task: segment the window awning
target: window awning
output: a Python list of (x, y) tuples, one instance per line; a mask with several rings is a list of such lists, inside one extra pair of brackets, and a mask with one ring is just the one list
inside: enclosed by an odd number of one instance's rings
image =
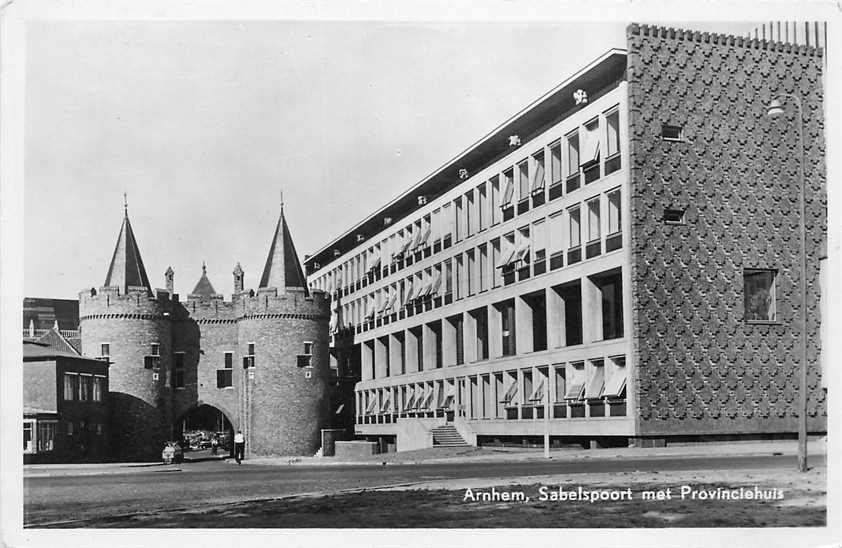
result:
[(366, 414), (370, 414), (373, 413), (377, 406), (377, 398), (373, 397), (372, 397), (370, 402), (366, 409)]
[(587, 167), (599, 161), (600, 147), (598, 132), (598, 127), (596, 129), (585, 131), (583, 135), (584, 142), (580, 159), (580, 165), (583, 167)]
[(432, 280), (431, 280), (421, 285), (419, 290), (414, 299), (420, 299), (429, 295), (431, 290)]
[(368, 320), (373, 318), (375, 313), (374, 307), (370, 307), (368, 311), (364, 317), (364, 319)]
[(565, 399), (572, 400), (577, 400), (582, 399), (582, 395), (584, 390), (585, 384), (584, 382), (578, 382), (574, 383), (572, 382), (568, 384), (567, 389), (565, 393)]
[(506, 186), (504, 190), (503, 197), (500, 206), (502, 208), (508, 207), (512, 199), (514, 190), (514, 181), (508, 181)]
[(406, 399), (402, 411), (408, 411), (414, 408), (415, 400), (415, 393), (414, 389), (410, 388), (408, 390), (408, 398)]
[(397, 296), (394, 291), (387, 296), (383, 310), (383, 314), (388, 314), (392, 312), (395, 301)]
[(427, 227), (423, 232), (420, 237), (417, 245), (418, 247), (422, 247), (426, 246), (428, 240), (431, 233), (431, 228)]
[(442, 274), (439, 270), (436, 275), (431, 285), (430, 294), (434, 296), (438, 295), (441, 288)]
[(380, 409), (380, 413), (387, 413), (391, 411), (391, 394), (387, 391), (383, 399)]
[(592, 375), (587, 384), (585, 395), (587, 399), (597, 398), (601, 397), (604, 386), (604, 367), (594, 367)]
[(332, 334), (336, 332), (338, 327), (338, 316), (335, 311), (331, 316), (329, 324), (329, 333)]
[(532, 401), (542, 401), (544, 398), (544, 380), (542, 379), (538, 385), (534, 389), (532, 394), (529, 399)]
[(516, 396), (518, 391), (517, 381), (513, 380), (500, 402), (506, 404), (512, 403)]
[(430, 389), (427, 393), (422, 403), (419, 407), (419, 410), (425, 410), (425, 409), (429, 410), (433, 399), (434, 394), (434, 390)]
[(501, 263), (496, 268), (503, 268), (508, 266), (512, 263), (516, 253), (518, 249), (513, 246), (510, 251), (505, 254), (503, 259)]
[(620, 396), (626, 385), (627, 375), (627, 371), (625, 366), (617, 368), (605, 385), (605, 389), (603, 393), (604, 396), (615, 397)]
[(536, 168), (533, 178), (531, 186), (531, 192), (535, 192), (544, 188), (545, 184), (545, 177), (544, 166), (538, 162)]
[(401, 304), (405, 306), (409, 304), (412, 300), (413, 288), (413, 282), (411, 280), (405, 287), (404, 301)]
[(530, 249), (530, 242), (524, 242), (516, 251), (511, 261), (512, 263), (517, 262), (524, 262), (528, 257)]
[(373, 258), (371, 262), (371, 266), (368, 268), (371, 270), (378, 268), (381, 262), (381, 255), (378, 251), (375, 256)]

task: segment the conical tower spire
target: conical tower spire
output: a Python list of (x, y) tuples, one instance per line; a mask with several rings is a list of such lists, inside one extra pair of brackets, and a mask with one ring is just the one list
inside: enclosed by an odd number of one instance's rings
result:
[(110, 287), (119, 287), (124, 294), (131, 288), (143, 288), (151, 293), (151, 289), (135, 237), (128, 217), (126, 197), (124, 193), (124, 218), (105, 281), (104, 285)]
[(276, 288), (281, 292), (288, 288), (299, 288), (308, 293), (306, 280), (295, 249), (283, 212), (283, 199), (281, 199), (280, 215), (260, 281), (259, 288)]

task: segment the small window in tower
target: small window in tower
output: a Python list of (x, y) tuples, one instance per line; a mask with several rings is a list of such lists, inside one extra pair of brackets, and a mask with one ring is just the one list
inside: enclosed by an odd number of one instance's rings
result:
[(231, 352), (225, 352), (224, 355), (224, 365), (225, 369), (232, 369), (233, 365), (233, 353)]
[(683, 129), (681, 126), (664, 124), (662, 125), (661, 136), (662, 140), (667, 141), (684, 141)]
[(681, 225), (685, 224), (685, 210), (681, 209), (664, 209), (663, 220), (665, 224), (672, 224)]
[(159, 356), (160, 354), (160, 347), (159, 343), (152, 343), (151, 346), (151, 355), (154, 356)]
[(312, 355), (313, 343), (309, 341), (305, 341), (304, 344), (304, 349), (303, 354), (308, 355)]
[(301, 354), (297, 356), (297, 365), (299, 368), (306, 367), (311, 367), (311, 360), (312, 356), (308, 354)]
[(100, 357), (106, 358), (110, 357), (110, 343), (101, 343), (101, 350)]

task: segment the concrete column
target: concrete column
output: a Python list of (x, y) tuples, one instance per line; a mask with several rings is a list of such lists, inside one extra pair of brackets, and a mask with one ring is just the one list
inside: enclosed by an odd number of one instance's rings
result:
[(442, 335), (443, 339), (442, 343), (443, 365), (445, 366), (451, 366), (456, 364), (456, 330), (452, 323), (447, 319), (442, 320)]
[(529, 353), (533, 351), (533, 332), (532, 309), (522, 297), (515, 297), (515, 317), (516, 339), (516, 346), (517, 354)]
[(582, 314), (583, 342), (588, 343), (602, 340), (602, 313), (601, 292), (591, 278), (586, 276), (582, 278)]
[(373, 379), (374, 371), (374, 355), (373, 348), (367, 343), (361, 343), (361, 379), (364, 381)]
[(463, 314), (463, 327), (464, 357), (465, 363), (471, 363), (477, 361), (478, 358), (477, 353), (477, 336), (476, 321), (473, 315), (469, 313)]
[(422, 370), (430, 370), (435, 369), (435, 341), (436, 333), (430, 328), (428, 324), (424, 324), (422, 327), (423, 333), (423, 366)]
[(405, 333), (405, 345), (406, 367), (407, 373), (419, 372), (419, 366), (417, 358), (418, 354), (417, 350), (418, 340), (412, 331), (408, 330)]
[(403, 350), (399, 339), (393, 334), (389, 334), (389, 344), (388, 348), (389, 354), (389, 376), (394, 376), (402, 374), (401, 369), (401, 362), (403, 358)]
[(565, 303), (558, 292), (554, 289), (550, 288), (547, 292), (547, 337), (548, 348), (558, 348), (566, 345), (565, 316)]
[(376, 338), (374, 341), (374, 356), (375, 378), (383, 378), (388, 376), (387, 359), (388, 347), (383, 343), (381, 338)]
[(488, 316), (489, 346), (489, 354), (491, 358), (496, 358), (502, 356), (502, 315), (500, 309), (495, 306), (491, 305), (488, 308)]

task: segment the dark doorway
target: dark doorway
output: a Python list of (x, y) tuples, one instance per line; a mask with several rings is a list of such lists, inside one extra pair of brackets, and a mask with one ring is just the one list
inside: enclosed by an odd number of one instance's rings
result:
[(181, 443), (185, 458), (194, 460), (224, 456), (233, 456), (233, 427), (227, 416), (219, 409), (207, 404), (203, 404), (190, 409), (176, 421), (174, 438)]

